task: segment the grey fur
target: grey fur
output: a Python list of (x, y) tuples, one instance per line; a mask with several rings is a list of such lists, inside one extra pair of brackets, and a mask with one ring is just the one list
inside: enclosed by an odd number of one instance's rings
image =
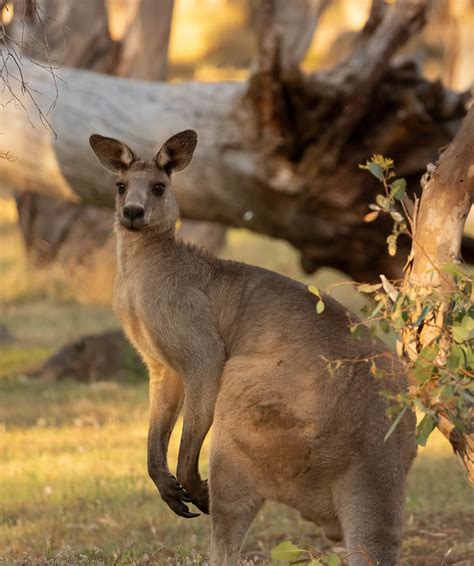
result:
[[(191, 501), (206, 513), (208, 505), (208, 486), (198, 473), (199, 453), (206, 434), (214, 421), (210, 461), (211, 565), (235, 565), (248, 528), (264, 500), (281, 501), (299, 510), (305, 518), (321, 525), (329, 537), (344, 540), (351, 553), (350, 566), (366, 565), (368, 555), (374, 564), (393, 566), (398, 563), (405, 479), (416, 452), (413, 414), (407, 412), (387, 442), (383, 440), (391, 421), (386, 416), (387, 401), (380, 393), (380, 383), (371, 375), (369, 359), (376, 359), (377, 367), (387, 373), (382, 388), (396, 392), (406, 389), (406, 380), (399, 362), (382, 343), (365, 333), (359, 341), (350, 336), (346, 309), (325, 295), (326, 308), (320, 316), (315, 313), (315, 298), (303, 285), (278, 274), (253, 266), (218, 259), (173, 238), (178, 209), (171, 190), (170, 158), (182, 169), (189, 163), (197, 139), (188, 130), (171, 138), (152, 161), (133, 160), (118, 179), (126, 186), (126, 194), (117, 197), (118, 272), (114, 305), (124, 330), (145, 361), (150, 371), (151, 418), (148, 445), (148, 470), (166, 503), (179, 515), (192, 516), (186, 504)], [(168, 472), (167, 455), (169, 437), (183, 405), (183, 424), (176, 479)], [(102, 163), (133, 154), (125, 145), (121, 153), (113, 143), (112, 153), (95, 135), (93, 147)], [(125, 205), (143, 206), (143, 216), (137, 231), (122, 217)], [(345, 360), (333, 376), (327, 371), (327, 360)], [(162, 197), (152, 194), (155, 186), (166, 185)]]

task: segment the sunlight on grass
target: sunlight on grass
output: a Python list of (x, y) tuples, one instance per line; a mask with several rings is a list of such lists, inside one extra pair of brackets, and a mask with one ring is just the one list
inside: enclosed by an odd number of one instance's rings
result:
[[(54, 384), (8, 381), (0, 384), (0, 451), (2, 455), (0, 462), (0, 549), (0, 556), (19, 556), (24, 552), (34, 555), (72, 547), (78, 552), (97, 545), (102, 555), (110, 559), (114, 553), (128, 551), (133, 547), (134, 555), (172, 556), (190, 553), (192, 548), (203, 553), (208, 552), (209, 520), (205, 516), (190, 522), (176, 517), (161, 500), (146, 472), (146, 443), (148, 408), (146, 384), (133, 386), (103, 385), (90, 386), (69, 382)], [(449, 509), (449, 513), (469, 513), (469, 490), (447, 444), (436, 436), (420, 454), (410, 477), (407, 510), (408, 521), (416, 521), (435, 509)], [(246, 551), (267, 553), (276, 543), (289, 538), (308, 544), (323, 544), (316, 527), (301, 520), (295, 512), (280, 505), (268, 504), (253, 525), (245, 546)], [(180, 434), (180, 425), (171, 437), (170, 464), (175, 468)], [(203, 475), (207, 476), (208, 441), (203, 450)]]

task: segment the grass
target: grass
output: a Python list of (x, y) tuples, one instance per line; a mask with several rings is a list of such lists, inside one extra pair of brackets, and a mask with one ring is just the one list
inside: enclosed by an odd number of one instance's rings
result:
[[(1, 415), (0, 460), (0, 557), (10, 560), (23, 558), (48, 557), (49, 561), (59, 560), (65, 551), (68, 561), (79, 561), (82, 554), (111, 564), (117, 554), (125, 564), (142, 559), (146, 555), (163, 564), (169, 557), (175, 564), (182, 557), (206, 553), (209, 535), (209, 519), (205, 517), (190, 521), (174, 516), (162, 502), (146, 473), (147, 387), (144, 383), (131, 386), (112, 384), (83, 385), (71, 381), (55, 384), (4, 378), (0, 383)], [(406, 514), (405, 557), (423, 551), (423, 560), (406, 564), (440, 564), (444, 554), (453, 547), (452, 556), (463, 556), (474, 549), (468, 540), (473, 523), (471, 495), (462, 475), (443, 438), (435, 437), (427, 448), (422, 449), (410, 477)], [(285, 539), (298, 540), (301, 545), (325, 545), (314, 526), (300, 520), (295, 512), (282, 506), (270, 503), (257, 518), (246, 541), (245, 550), (248, 554), (268, 555), (273, 546)], [(179, 428), (171, 440), (170, 462), (175, 466), (179, 436)], [(203, 456), (203, 474), (206, 474), (207, 442)]]
[[(148, 406), (146, 382), (84, 384), (71, 381), (52, 383), (26, 378), (27, 371), (42, 361), (58, 346), (83, 334), (113, 328), (117, 323), (108, 307), (77, 304), (64, 282), (57, 283), (62, 292), (57, 295), (49, 291), (51, 273), (40, 276), (28, 270), (13, 221), (0, 217), (0, 236), (10, 244), (0, 246), (2, 320), (16, 340), (0, 346), (0, 564), (193, 564), (207, 554), (210, 526), (208, 516), (190, 520), (178, 518), (164, 505), (146, 473), (146, 443)], [(448, 564), (469, 565), (474, 555), (473, 534), (474, 519), (472, 493), (464, 481), (462, 472), (444, 439), (436, 434), (420, 453), (409, 478), (402, 564), (418, 566)], [(316, 277), (302, 277), (297, 266), (295, 253), (287, 244), (253, 236), (243, 231), (231, 231), (224, 255), (263, 265), (323, 287), (336, 284), (333, 290), (350, 308), (357, 310), (362, 303), (345, 278), (331, 270), (325, 270)], [(269, 503), (257, 517), (246, 540), (244, 551), (248, 557), (268, 557), (272, 547), (284, 540), (292, 540), (302, 545), (323, 548), (328, 544), (313, 525), (301, 520), (295, 512), (283, 506)], [(178, 426), (171, 439), (170, 462), (175, 467), (180, 432)], [(207, 475), (207, 441), (202, 460), (202, 473)], [(20, 283), (28, 271), (29, 280)]]

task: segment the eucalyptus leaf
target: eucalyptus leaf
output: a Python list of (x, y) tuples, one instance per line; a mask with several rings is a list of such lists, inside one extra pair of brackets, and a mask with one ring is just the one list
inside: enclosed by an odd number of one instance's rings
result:
[(275, 547), (271, 550), (271, 556), (273, 560), (286, 561), (291, 561), (299, 558), (304, 551), (289, 541), (286, 541), (281, 543)]
[(379, 164), (372, 162), (367, 163), (367, 168), (372, 175), (376, 177), (379, 181), (383, 181), (384, 179), (384, 174), (382, 168)]
[(376, 197), (376, 201), (379, 206), (383, 209), (385, 210), (385, 209), (389, 208), (390, 204), (390, 199), (381, 194), (377, 194)]
[(422, 446), (425, 446), (429, 436), (434, 429), (436, 425), (436, 419), (432, 415), (426, 414), (425, 415), (418, 425), (417, 428), (416, 436), (418, 444)]
[(321, 297), (321, 293), (319, 289), (316, 285), (312, 284), (313, 285), (309, 285), (308, 288), (309, 292), (320, 298)]
[(390, 437), (398, 425), (408, 408), (409, 407), (405, 406), (398, 415), (389, 428), (384, 438), (384, 442), (386, 442)]
[(400, 201), (402, 200), (406, 192), (406, 181), (403, 177), (392, 182), (390, 186), (391, 190), (390, 191), (391, 196), (397, 200)]
[(341, 560), (339, 556), (333, 553), (329, 554), (327, 554), (323, 557), (324, 563), (325, 565), (330, 566), (340, 566), (341, 564)]

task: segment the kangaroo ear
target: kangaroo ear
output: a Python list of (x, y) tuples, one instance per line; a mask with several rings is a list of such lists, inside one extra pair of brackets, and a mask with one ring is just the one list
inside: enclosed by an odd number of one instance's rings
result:
[(125, 144), (115, 139), (102, 136), (97, 134), (92, 134), (89, 139), (90, 144), (99, 161), (105, 169), (114, 174), (119, 175), (126, 171), (137, 158), (133, 151)]
[(197, 144), (197, 133), (192, 130), (186, 130), (174, 135), (165, 142), (155, 157), (155, 161), (158, 167), (169, 173), (173, 171), (180, 171), (186, 168), (190, 163)]

